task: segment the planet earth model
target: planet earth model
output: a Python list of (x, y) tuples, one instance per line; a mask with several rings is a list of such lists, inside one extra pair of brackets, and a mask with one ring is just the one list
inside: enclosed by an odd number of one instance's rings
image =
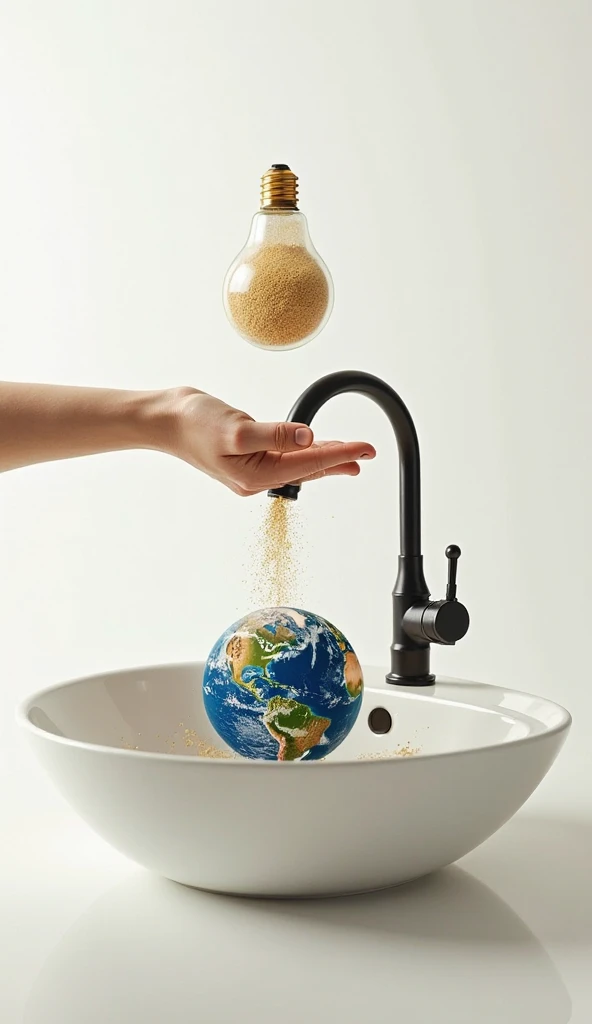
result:
[(363, 679), (360, 665), (351, 645), (342, 633), (326, 620), (310, 612), (289, 608), (271, 608), (253, 612), (229, 627), (215, 644), (207, 660), (203, 680), (203, 698), (208, 717), (215, 730), (234, 751), (245, 758), (285, 761), (321, 759), (335, 750), (354, 725), (362, 703)]

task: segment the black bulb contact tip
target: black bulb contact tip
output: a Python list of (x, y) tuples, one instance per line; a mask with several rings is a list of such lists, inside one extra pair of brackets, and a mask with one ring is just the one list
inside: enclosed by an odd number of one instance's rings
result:
[(271, 489), (267, 491), (268, 497), (275, 498), (282, 498), (294, 501), (298, 499), (301, 487), (299, 484), (290, 484), (280, 487)]

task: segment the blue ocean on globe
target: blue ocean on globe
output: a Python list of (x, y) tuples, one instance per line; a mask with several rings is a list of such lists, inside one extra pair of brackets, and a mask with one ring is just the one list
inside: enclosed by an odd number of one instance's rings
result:
[(207, 715), (216, 732), (238, 754), (246, 758), (285, 761), (322, 759), (337, 748), (354, 725), (362, 703), (363, 679), (361, 667), (350, 643), (338, 629), (318, 615), (294, 608), (272, 608), (252, 612), (228, 628), (217, 641), (207, 659), (203, 680), (203, 697)]

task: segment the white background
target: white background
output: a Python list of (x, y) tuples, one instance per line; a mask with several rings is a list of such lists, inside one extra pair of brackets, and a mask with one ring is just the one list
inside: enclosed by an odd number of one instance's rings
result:
[[(473, 615), (470, 633), (457, 648), (433, 651), (438, 670), (540, 692), (568, 705), (577, 719), (568, 750), (549, 782), (567, 800), (587, 761), (591, 676), (586, 640), (590, 630), (590, 299), (591, 234), (590, 35), (592, 12), (587, 1), (302, 3), (292, 12), (269, 3), (23, 1), (0, 6), (1, 169), (0, 175), (0, 373), (2, 378), (143, 388), (192, 383), (262, 418), (281, 418), (303, 388), (324, 371), (356, 367), (381, 375), (402, 394), (416, 420), (422, 447), (425, 571), (434, 596), (444, 596), (446, 544), (460, 543), (459, 594)], [(28, 771), (11, 723), (13, 704), (40, 686), (93, 670), (200, 657), (232, 619), (251, 607), (248, 546), (256, 537), (265, 498), (246, 503), (176, 461), (151, 453), (129, 453), (24, 470), (0, 479), (0, 758)], [(334, 401), (318, 418), (319, 435), (372, 440), (380, 455), (358, 481), (336, 480), (311, 487), (301, 499), (303, 603), (340, 624), (365, 662), (386, 663), (390, 638), (390, 599), (398, 544), (396, 448), (385, 419), (366, 399), (350, 397)], [(301, 201), (314, 241), (334, 274), (337, 302), (326, 330), (306, 348), (288, 353), (259, 352), (239, 340), (225, 319), (220, 293), (226, 267), (244, 242), (257, 203), (259, 176), (273, 161), (288, 161), (301, 178)]]
[[(0, 0), (0, 378), (139, 388), (193, 384), (262, 418), (281, 418), (303, 388), (323, 372), (354, 367), (381, 375), (400, 392), (415, 417), (422, 447), (425, 569), (433, 594), (444, 596), (446, 544), (460, 543), (459, 595), (472, 612), (471, 632), (457, 648), (433, 650), (438, 671), (538, 692), (567, 705), (576, 719), (567, 747), (534, 800), (535, 818), (520, 818), (471, 858), (470, 865), (528, 922), (556, 959), (585, 1020), (589, 1020), (589, 821), (554, 817), (590, 805), (591, 623), (590, 347), (592, 10), (588, 0), (303, 0), (298, 4), (173, 0)], [(13, 705), (40, 686), (97, 670), (202, 657), (225, 626), (252, 605), (248, 549), (256, 539), (266, 498), (244, 502), (179, 462), (151, 453), (129, 453), (28, 469), (0, 477), (0, 778), (3, 784), (2, 839), (6, 853), (5, 1020), (13, 1024), (24, 993), (63, 929), (124, 870), (117, 855), (103, 847), (68, 813), (56, 832), (31, 830), (64, 810), (15, 733)], [(302, 603), (339, 624), (365, 662), (387, 665), (398, 536), (396, 450), (387, 423), (369, 401), (354, 397), (335, 400), (318, 419), (319, 435), (372, 440), (380, 455), (357, 479), (312, 485), (300, 499)], [(297, 171), (313, 240), (333, 273), (337, 303), (327, 328), (309, 347), (284, 354), (255, 351), (235, 336), (224, 315), (220, 291), (226, 268), (246, 238), (262, 171), (281, 160)], [(512, 929), (497, 928), (465, 892), (488, 936), (486, 947), (473, 928), (449, 947), (434, 946), (434, 965), (471, 963), (499, 978), (512, 974)], [(135, 902), (126, 925), (125, 895), (117, 928), (134, 943)], [(548, 1006), (541, 988), (540, 1021), (567, 1021)], [(120, 1020), (116, 1004), (101, 1019)]]

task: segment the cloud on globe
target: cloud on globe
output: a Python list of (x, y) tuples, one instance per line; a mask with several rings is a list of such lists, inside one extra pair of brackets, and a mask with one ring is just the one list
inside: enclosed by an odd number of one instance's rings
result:
[(313, 613), (294, 608), (270, 608), (252, 612), (233, 624), (221, 635), (208, 656), (203, 677), (203, 698), (207, 715), (216, 732), (236, 753), (245, 758), (285, 761), (322, 759), (336, 749), (353, 727), (362, 704), (363, 676), (358, 659), (350, 643), (340, 631), (325, 619)]

